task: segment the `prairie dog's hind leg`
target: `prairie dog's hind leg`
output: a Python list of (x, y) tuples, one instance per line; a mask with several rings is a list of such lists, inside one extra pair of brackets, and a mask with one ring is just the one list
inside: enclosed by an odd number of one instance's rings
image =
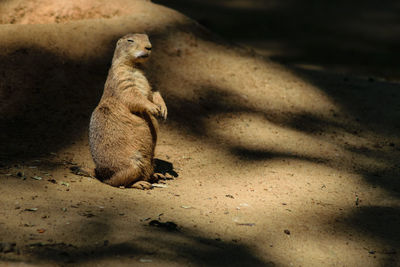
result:
[(136, 166), (132, 166), (128, 168), (120, 171), (114, 174), (110, 179), (106, 180), (104, 180), (104, 182), (110, 185), (115, 187), (122, 186), (127, 186), (132, 184), (140, 180), (141, 180), (142, 176), (141, 169)]
[(130, 187), (137, 189), (145, 190), (153, 188), (152, 184), (150, 182), (146, 181), (139, 181), (135, 183)]
[(151, 176), (151, 181), (158, 182), (156, 181), (163, 180), (167, 180), (167, 178), (164, 174), (160, 173), (153, 173)]

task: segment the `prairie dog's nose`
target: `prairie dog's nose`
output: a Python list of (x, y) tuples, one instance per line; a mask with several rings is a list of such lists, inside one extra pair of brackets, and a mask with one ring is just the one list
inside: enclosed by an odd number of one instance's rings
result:
[(146, 46), (145, 49), (149, 51), (153, 48), (150, 46)]

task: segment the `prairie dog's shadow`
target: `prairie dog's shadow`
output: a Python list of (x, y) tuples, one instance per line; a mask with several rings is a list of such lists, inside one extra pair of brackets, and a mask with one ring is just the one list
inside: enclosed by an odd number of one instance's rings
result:
[(178, 173), (174, 170), (173, 166), (174, 165), (170, 162), (155, 158), (154, 161), (155, 165), (154, 170), (155, 173), (159, 173), (164, 174), (162, 175), (168, 174), (172, 175), (174, 177), (178, 177)]

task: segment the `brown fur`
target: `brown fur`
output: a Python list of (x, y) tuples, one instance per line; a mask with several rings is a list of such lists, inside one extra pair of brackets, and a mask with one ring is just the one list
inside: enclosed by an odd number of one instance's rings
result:
[(146, 61), (151, 52), (151, 44), (146, 34), (128, 34), (120, 39), (117, 43), (101, 101), (92, 113), (89, 130), (89, 140), (91, 153), (96, 166), (96, 177), (113, 186), (131, 186), (139, 181), (151, 181), (154, 170), (153, 161), (155, 145), (157, 140), (158, 126), (155, 116), (160, 116), (166, 119), (167, 111), (164, 101), (159, 92), (153, 91), (144, 74), (139, 68), (140, 64)]

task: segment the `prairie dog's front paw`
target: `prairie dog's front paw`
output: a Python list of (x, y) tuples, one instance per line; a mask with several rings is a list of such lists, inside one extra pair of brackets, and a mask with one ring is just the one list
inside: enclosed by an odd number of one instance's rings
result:
[(146, 107), (146, 111), (152, 115), (155, 116), (159, 116), (161, 111), (159, 106), (156, 105), (152, 103), (151, 103)]
[(162, 97), (160, 93), (161, 92), (156, 91), (153, 95), (153, 103), (157, 105), (159, 107), (160, 111), (160, 117), (164, 119), (164, 121), (167, 117), (167, 108), (165, 102)]
[(168, 111), (167, 113), (167, 108), (165, 104), (160, 106), (159, 105), (160, 111), (160, 117), (161, 117), (165, 120), (167, 119), (167, 115)]

